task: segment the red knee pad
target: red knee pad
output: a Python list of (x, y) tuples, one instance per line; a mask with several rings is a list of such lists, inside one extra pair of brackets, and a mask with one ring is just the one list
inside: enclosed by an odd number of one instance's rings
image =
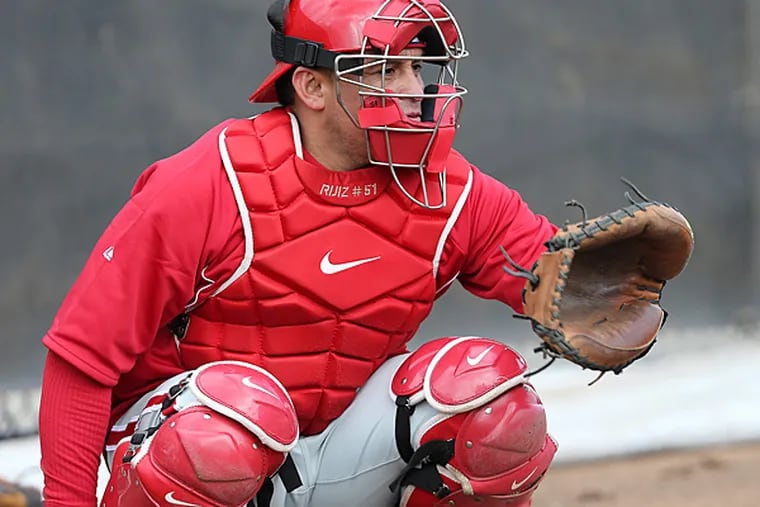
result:
[(438, 469), (450, 493), (438, 499), (426, 490), (412, 487), (407, 489), (402, 507), (426, 507), (435, 505), (448, 506), (452, 500), (460, 507), (511, 506), (529, 505), (530, 497), (547, 471), (557, 450), (557, 444), (547, 432), (544, 409), (531, 385), (521, 385), (508, 391), (492, 401), (470, 412), (443, 417), (424, 432), (419, 441), (419, 446), (433, 440), (455, 439), (454, 455), (447, 465)]
[(540, 398), (524, 376), (527, 366), (523, 358), (507, 345), (486, 338), (467, 337), (439, 339), (426, 344), (407, 358), (400, 366), (393, 379), (392, 388), (393, 395), (406, 397), (412, 405), (425, 401), (438, 410), (439, 414), (429, 421), (411, 443), (415, 450), (431, 442), (453, 442), (452, 457), (437, 469), (444, 486), (434, 493), (411, 484), (402, 490), (401, 507), (446, 506), (450, 505), (479, 507), (490, 506), (521, 507), (530, 505), (530, 497), (549, 467), (557, 448), (556, 443), (547, 433), (545, 412)]
[(189, 408), (173, 415), (159, 428), (149, 445), (144, 446), (133, 460), (133, 466), (146, 494), (159, 505), (183, 502), (178, 505), (193, 504), (224, 507), (244, 505), (255, 496), (265, 478), (275, 472), (282, 463), (285, 455), (262, 444), (260, 439), (236, 422), (203, 406)]
[(298, 437), (298, 425), (294, 407), (284, 387), (268, 372), (257, 366), (235, 361), (222, 361), (208, 364), (195, 371), (176, 388), (160, 413), (146, 410), (143, 415), (150, 414), (148, 427), (132, 445), (127, 439), (119, 444), (115, 453), (113, 471), (102, 506), (113, 507), (146, 507), (152, 505), (212, 506), (217, 507), (244, 506), (257, 494), (265, 478), (274, 474), (283, 463), (287, 454), (296, 444)]

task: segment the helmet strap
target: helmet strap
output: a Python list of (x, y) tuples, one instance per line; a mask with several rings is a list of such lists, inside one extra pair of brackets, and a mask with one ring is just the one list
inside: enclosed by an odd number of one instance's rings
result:
[[(335, 70), (335, 61), (339, 53), (325, 49), (322, 44), (296, 37), (289, 36), (274, 29), (271, 34), (271, 49), (272, 55), (276, 61), (312, 68), (319, 68)], [(360, 58), (343, 58), (339, 63), (340, 71), (360, 66)], [(361, 71), (351, 73), (361, 74)]]
[(333, 68), (335, 59), (337, 53), (324, 49), (322, 44), (311, 41), (290, 36), (273, 29), (271, 36), (271, 48), (272, 56), (278, 61), (313, 68), (317, 67), (322, 68)]

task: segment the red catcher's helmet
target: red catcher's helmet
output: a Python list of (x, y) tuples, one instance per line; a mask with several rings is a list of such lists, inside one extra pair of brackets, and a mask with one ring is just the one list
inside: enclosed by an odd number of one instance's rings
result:
[[(406, 196), (421, 206), (434, 209), (446, 206), (446, 163), (456, 132), (463, 97), (468, 91), (458, 83), (458, 62), (468, 55), (461, 31), (452, 13), (438, 0), (278, 0), (269, 8), (268, 17), (274, 29), (271, 36), (272, 54), (277, 63), (273, 71), (250, 97), (250, 102), (275, 102), (277, 98), (275, 88), (276, 81), (294, 67), (326, 68), (334, 71), (338, 81), (337, 99), (354, 124), (365, 131), (370, 163), (389, 167), (396, 182)], [(385, 65), (401, 60), (430, 64), (434, 71), (434, 76), (421, 94), (398, 93), (386, 87), (384, 78), (380, 87), (363, 82), (363, 70), (377, 66), (382, 77), (386, 75)], [(362, 107), (357, 114), (349, 110), (341, 98), (341, 82), (356, 85), (362, 98)], [(419, 172), (421, 184), (418, 192), (405, 186), (398, 176), (401, 170), (415, 170)], [(410, 118), (403, 111), (398, 99), (421, 100), (422, 116), (418, 119)], [(427, 173), (437, 174), (440, 198), (433, 203), (427, 184)], [(401, 51), (410, 46), (424, 48), (422, 56), (400, 56)]]

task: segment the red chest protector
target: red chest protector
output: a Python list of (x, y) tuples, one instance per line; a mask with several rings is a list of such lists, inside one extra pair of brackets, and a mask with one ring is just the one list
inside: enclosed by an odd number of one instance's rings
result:
[[(222, 358), (259, 364), (278, 378), (291, 394), (303, 434), (319, 433), (346, 409), (367, 379), (389, 356), (401, 353), (432, 307), (438, 287), (449, 280), (436, 280), (438, 264), (446, 237), (457, 218), (470, 187), (470, 166), (461, 156), (452, 153), (447, 166), (448, 204), (441, 210), (426, 210), (412, 203), (397, 188), (388, 169), (373, 167), (339, 174), (304, 161), (296, 119), (281, 108), (231, 125), (220, 135), (220, 151), (241, 213), (247, 248), (240, 267), (208, 300), (191, 311), (189, 324), (179, 346), (184, 365), (190, 369)], [(418, 176), (416, 172), (409, 174), (408, 188)]]

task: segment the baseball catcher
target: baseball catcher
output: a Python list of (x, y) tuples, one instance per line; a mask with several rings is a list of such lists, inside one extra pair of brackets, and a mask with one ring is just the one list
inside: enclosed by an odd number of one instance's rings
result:
[(641, 200), (634, 200), (628, 192), (629, 205), (590, 220), (586, 218), (585, 208), (574, 200), (566, 204), (582, 208), (583, 220), (579, 223), (565, 226), (546, 242), (547, 250), (535, 263), (531, 270), (523, 269), (512, 262), (504, 249), (503, 253), (515, 270), (505, 266), (506, 272), (527, 278), (523, 293), (525, 317), (530, 320), (534, 331), (544, 342), (540, 349), (553, 358), (562, 357), (584, 368), (618, 374), (649, 351), (668, 315), (660, 304), (662, 291), (667, 281), (674, 278), (685, 268), (693, 249), (693, 232), (687, 219), (673, 207), (647, 198), (634, 186), (625, 180)]
[[(459, 62), (469, 54), (460, 25), (441, 0), (277, 0), (268, 11), (273, 69), (251, 96), (251, 102), (278, 104), (253, 118), (231, 118), (211, 128), (188, 147), (151, 165), (138, 178), (129, 199), (101, 236), (43, 340), (48, 349), (40, 407), (40, 438), (46, 507), (349, 507), (528, 507), (558, 448), (549, 433), (543, 403), (527, 379), (525, 359), (504, 343), (487, 337), (445, 336), (412, 349), (409, 344), (439, 298), (455, 281), (479, 298), (499, 301), (531, 317), (553, 353), (615, 371), (645, 352), (664, 317), (657, 304), (662, 283), (680, 272), (691, 248), (691, 229), (673, 209), (647, 202), (562, 230), (529, 208), (518, 192), (482, 171), (452, 147), (467, 89), (459, 80)], [(519, 265), (536, 266), (523, 299), (523, 279), (504, 274), (501, 244)], [(102, 497), (97, 497), (97, 472), (102, 453), (111, 472)]]

